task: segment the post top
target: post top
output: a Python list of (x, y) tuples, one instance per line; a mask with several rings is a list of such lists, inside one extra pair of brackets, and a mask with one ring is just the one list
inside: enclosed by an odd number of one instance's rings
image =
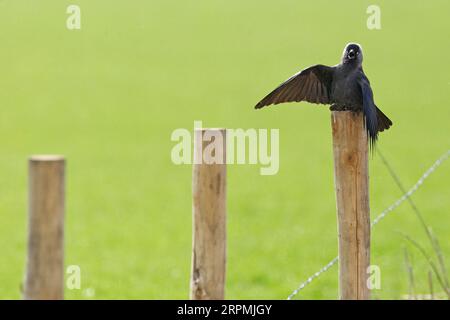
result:
[(31, 156), (30, 156), (29, 160), (33, 162), (43, 162), (64, 161), (65, 159), (66, 158), (62, 155), (33, 155)]

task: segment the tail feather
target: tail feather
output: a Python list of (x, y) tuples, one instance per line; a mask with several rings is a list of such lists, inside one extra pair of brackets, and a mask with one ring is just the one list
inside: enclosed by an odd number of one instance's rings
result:
[(393, 123), (378, 107), (376, 108), (377, 114), (378, 132), (381, 132), (390, 128), (392, 125)]

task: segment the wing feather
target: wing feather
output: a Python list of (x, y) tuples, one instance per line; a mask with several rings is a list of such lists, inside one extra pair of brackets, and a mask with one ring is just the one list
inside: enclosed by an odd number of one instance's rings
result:
[(334, 67), (330, 67), (322, 65), (316, 65), (301, 71), (288, 79), (280, 85), (260, 101), (255, 107), (258, 109), (268, 105), (289, 102), (296, 102), (305, 101), (313, 103), (326, 104), (332, 103), (329, 94), (333, 77)]
[(358, 82), (360, 86), (361, 90), (363, 106), (363, 112), (365, 120), (365, 126), (369, 136), (371, 146), (374, 146), (378, 138), (378, 125), (377, 108), (374, 102), (373, 94), (372, 90), (368, 81), (364, 76)]

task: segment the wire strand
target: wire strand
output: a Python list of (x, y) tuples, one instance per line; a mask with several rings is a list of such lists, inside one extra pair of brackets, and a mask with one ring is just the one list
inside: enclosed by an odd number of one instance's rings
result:
[[(398, 207), (405, 201), (409, 199), (423, 184), (426, 179), (443, 163), (450, 157), (450, 149), (449, 149), (433, 163), (433, 164), (420, 178), (413, 186), (398, 199), (392, 204), (384, 210), (372, 221), (371, 225), (371, 229), (387, 216), (391, 212)], [(287, 298), (287, 300), (291, 300), (295, 296), (315, 279), (319, 277), (337, 263), (340, 258), (337, 256), (327, 264), (320, 269), (306, 280), (299, 285)], [(395, 174), (394, 172), (394, 176), (397, 177)]]

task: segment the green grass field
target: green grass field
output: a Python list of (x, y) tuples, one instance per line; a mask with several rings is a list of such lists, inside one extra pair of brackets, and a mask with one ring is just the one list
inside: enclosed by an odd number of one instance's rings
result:
[[(450, 3), (446, 0), (420, 1), (377, 1), (381, 8), (382, 30), (368, 30), (366, 8), (372, 1), (213, 1), (24, 1), (0, 0), (0, 220), (0, 298), (18, 300), (25, 267), (27, 227), (27, 158), (30, 154), (51, 153), (67, 155), (66, 263), (82, 267), (82, 290), (66, 290), (66, 299), (179, 299), (188, 298), (191, 250), (191, 165), (175, 166), (170, 159), (172, 130), (193, 127), (193, 120), (202, 120), (205, 127), (252, 128), (280, 128), (280, 172), (274, 176), (259, 176), (259, 165), (230, 165), (228, 175), (228, 260), (226, 297), (232, 299), (285, 299), (298, 285), (337, 254), (337, 235), (329, 108), (300, 103), (254, 111), (253, 105), (276, 85), (300, 69), (316, 63), (337, 64), (346, 42), (361, 42), (365, 52), (364, 69), (370, 79), (378, 106), (394, 121), (394, 127), (380, 136), (379, 148), (395, 168), (406, 187), (410, 187), (433, 162), (449, 148), (450, 93), (449, 34)], [(398, 231), (409, 234), (429, 248), (421, 226), (406, 202), (373, 229), (372, 262), (381, 267), (381, 289), (373, 292), (374, 299), (397, 299), (408, 292), (408, 278), (404, 267), (403, 250), (407, 245), (413, 256), (418, 292), (427, 293), (428, 266), (422, 256), (402, 238)], [(450, 265), (450, 162), (442, 166), (412, 198), (438, 236)], [(377, 155), (370, 160), (372, 218), (402, 195)], [(299, 299), (335, 299), (337, 295), (337, 266), (302, 291)], [(66, 6), (75, 3), (81, 5), (81, 30), (66, 30)]]

